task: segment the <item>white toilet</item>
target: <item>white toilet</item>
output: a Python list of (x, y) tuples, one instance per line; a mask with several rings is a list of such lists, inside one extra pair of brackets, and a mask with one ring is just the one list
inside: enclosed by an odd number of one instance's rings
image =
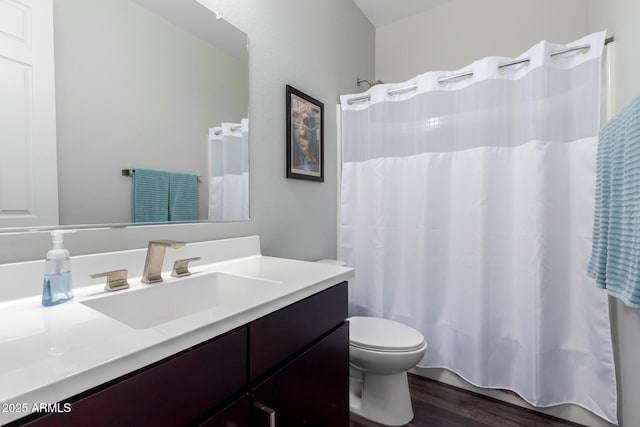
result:
[(359, 415), (381, 424), (393, 426), (408, 424), (414, 418), (406, 372), (416, 366), (425, 353), (427, 345), (422, 334), (416, 330), (401, 323), (386, 319), (371, 317), (350, 317), (349, 321), (350, 343), (350, 410)]
[[(414, 418), (407, 377), (407, 371), (415, 367), (425, 354), (427, 345), (423, 335), (415, 329), (398, 322), (382, 318), (353, 316), (349, 318), (350, 390), (350, 411), (383, 425), (397, 426), (409, 423)], [(316, 262), (344, 267), (344, 261), (324, 259)]]

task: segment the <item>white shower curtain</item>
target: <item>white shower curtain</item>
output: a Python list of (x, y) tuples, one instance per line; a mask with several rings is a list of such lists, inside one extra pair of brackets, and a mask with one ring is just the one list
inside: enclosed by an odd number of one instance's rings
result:
[[(564, 45), (540, 42), (518, 58), (531, 58), (528, 63), (498, 68), (512, 58), (486, 57), (457, 72), (429, 72), (402, 84), (374, 86), (368, 93), (370, 99), (348, 102), (361, 95), (341, 96), (343, 156), (341, 201), (340, 258), (356, 269), (356, 277), (350, 284), (350, 311), (352, 315), (373, 315), (398, 320), (423, 332), (429, 347), (419, 366), (448, 368), (477, 386), (513, 390), (536, 407), (575, 403), (617, 424), (616, 384), (610, 332), (607, 296), (584, 274), (589, 259), (594, 210), (595, 159), (600, 112), (600, 79), (604, 32)], [(592, 47), (581, 51), (551, 56), (552, 51), (585, 44)], [(473, 77), (437, 82), (440, 77), (473, 70)]]
[(249, 163), (248, 130), (248, 119), (242, 119), (240, 123), (222, 123), (220, 127), (209, 128), (209, 163), (210, 175), (209, 208), (208, 219), (218, 221), (249, 220)]

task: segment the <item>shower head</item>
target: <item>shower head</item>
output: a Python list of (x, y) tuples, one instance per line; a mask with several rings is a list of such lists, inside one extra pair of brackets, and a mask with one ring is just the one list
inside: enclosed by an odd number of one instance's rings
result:
[(380, 80), (377, 80), (373, 82), (369, 81), (369, 80), (357, 78), (356, 82), (359, 87), (361, 83), (365, 83), (369, 85), (369, 88), (378, 84), (382, 84), (384, 83)]

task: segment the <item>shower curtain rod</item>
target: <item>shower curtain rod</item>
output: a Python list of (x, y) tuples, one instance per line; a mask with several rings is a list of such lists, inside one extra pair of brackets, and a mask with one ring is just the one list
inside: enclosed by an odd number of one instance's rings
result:
[[(474, 73), (473, 71), (464, 72), (439, 78), (437, 83), (442, 84), (455, 80), (472, 77)], [(563, 49), (550, 53), (551, 57), (582, 50), (590, 48), (591, 44), (585, 44), (577, 46)], [(388, 90), (386, 94), (391, 95), (408, 92), (417, 89), (418, 85), (414, 83), (410, 85)], [(498, 65), (498, 69), (500, 69), (511, 66), (530, 62), (530, 58), (524, 58), (515, 60)], [(350, 99), (346, 102), (350, 105), (356, 102), (366, 101), (370, 100), (370, 94)], [(604, 42), (605, 46), (616, 40), (613, 35), (606, 38)]]
[[(241, 130), (243, 128), (239, 125), (238, 125), (230, 128), (231, 131), (236, 132)], [(220, 129), (214, 132), (215, 135), (219, 135), (222, 134), (222, 130)]]

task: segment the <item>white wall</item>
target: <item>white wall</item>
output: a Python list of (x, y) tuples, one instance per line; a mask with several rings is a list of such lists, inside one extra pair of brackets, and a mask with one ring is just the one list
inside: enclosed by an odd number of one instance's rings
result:
[[(131, 223), (131, 179), (121, 175), (121, 169), (137, 167), (192, 173), (203, 177), (199, 187), (199, 219), (208, 219), (207, 129), (223, 122), (239, 122), (248, 115), (249, 95), (247, 63), (206, 42), (129, 0), (83, 0), (54, 0), (54, 13), (58, 168), (60, 223), (64, 225), (82, 224)], [(215, 14), (210, 13), (210, 21), (216, 22)]]
[(427, 71), (457, 70), (484, 56), (501, 56), (514, 57), (526, 51), (529, 47), (543, 39), (564, 44), (583, 36), (586, 31), (585, 0), (453, 0), (434, 8), (380, 28), (376, 31), (376, 42), (375, 77), (387, 83), (402, 82)]
[[(337, 206), (336, 185), (336, 118), (335, 105), (340, 94), (357, 92), (356, 76), (374, 75), (374, 29), (353, 2), (342, 0), (208, 0), (203, 2), (220, 11), (224, 18), (249, 35), (250, 44), (250, 120), (251, 220), (243, 223), (126, 228), (111, 230), (84, 231), (65, 237), (65, 243), (73, 255), (146, 246), (149, 239), (180, 239), (188, 241), (199, 241), (258, 233), (261, 237), (263, 254), (310, 260), (336, 256), (336, 214)], [(287, 83), (325, 103), (325, 183), (285, 179), (285, 87)], [(42, 258), (50, 245), (50, 237), (41, 231), (15, 234), (0, 234), (0, 262)]]

